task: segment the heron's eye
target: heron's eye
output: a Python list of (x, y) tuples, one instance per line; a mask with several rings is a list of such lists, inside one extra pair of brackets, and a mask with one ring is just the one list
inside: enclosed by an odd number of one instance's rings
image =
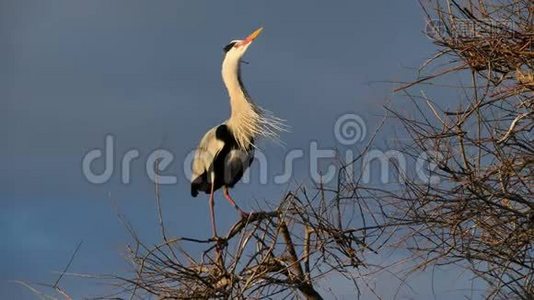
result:
[(236, 42), (231, 42), (231, 43), (227, 45), (224, 47), (224, 51), (225, 53), (229, 51), (235, 46)]

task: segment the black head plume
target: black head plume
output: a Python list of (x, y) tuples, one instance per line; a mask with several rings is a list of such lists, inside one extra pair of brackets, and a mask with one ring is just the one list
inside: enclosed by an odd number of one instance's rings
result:
[(223, 48), (225, 53), (226, 53), (232, 49), (236, 43), (237, 42), (232, 42), (230, 43)]

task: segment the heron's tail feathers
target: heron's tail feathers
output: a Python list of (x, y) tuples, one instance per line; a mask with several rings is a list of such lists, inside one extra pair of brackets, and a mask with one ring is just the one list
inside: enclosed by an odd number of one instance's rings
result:
[(194, 197), (198, 196), (200, 190), (205, 192), (209, 191), (211, 185), (207, 182), (206, 177), (201, 175), (194, 179), (191, 183), (191, 193), (192, 197)]

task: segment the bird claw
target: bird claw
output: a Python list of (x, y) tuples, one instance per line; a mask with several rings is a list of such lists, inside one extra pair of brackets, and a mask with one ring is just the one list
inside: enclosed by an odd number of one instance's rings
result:
[(215, 235), (210, 239), (216, 243), (215, 247), (217, 251), (218, 252), (222, 252), (222, 251), (227, 245), (227, 241), (225, 238), (221, 237)]
[(239, 212), (241, 219), (248, 219), (252, 216), (252, 212), (247, 212), (240, 209)]

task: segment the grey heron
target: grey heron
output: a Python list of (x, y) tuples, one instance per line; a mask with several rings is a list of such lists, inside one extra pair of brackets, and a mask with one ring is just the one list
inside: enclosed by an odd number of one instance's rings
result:
[(225, 122), (210, 129), (202, 138), (196, 150), (192, 166), (191, 191), (192, 196), (196, 197), (200, 191), (209, 194), (210, 220), (214, 237), (217, 237), (214, 208), (214, 192), (222, 187), (225, 198), (240, 213), (242, 218), (249, 215), (239, 207), (230, 195), (229, 191), (242, 177), (244, 173), (253, 161), (255, 146), (255, 140), (259, 137), (276, 137), (279, 131), (285, 129), (282, 120), (274, 116), (268, 111), (255, 104), (244, 87), (241, 78), (240, 66), (242, 57), (248, 48), (261, 32), (261, 27), (242, 40), (234, 40), (224, 47), (224, 57), (222, 65), (222, 77), (230, 100), (231, 112), (230, 116)]

